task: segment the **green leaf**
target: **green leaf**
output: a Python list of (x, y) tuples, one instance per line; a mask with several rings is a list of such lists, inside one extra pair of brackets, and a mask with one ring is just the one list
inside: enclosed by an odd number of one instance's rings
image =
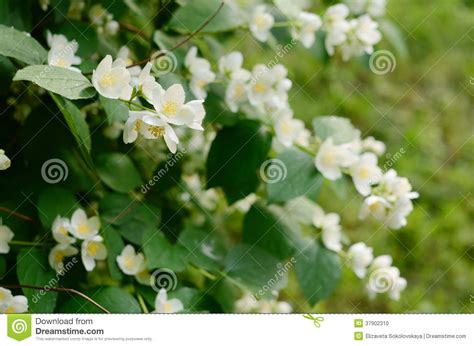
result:
[(3, 279), (3, 276), (6, 271), (6, 263), (5, 256), (1, 255), (0, 256), (0, 279)]
[[(318, 172), (315, 167), (313, 158), (305, 153), (295, 149), (291, 149), (282, 153), (273, 161), (269, 164), (264, 175), (268, 177), (267, 189), (268, 199), (270, 203), (275, 203), (284, 202), (300, 196), (306, 196), (314, 200), (318, 196), (323, 180), (322, 176)], [(276, 176), (271, 175), (276, 173)]]
[(129, 196), (115, 193), (109, 193), (100, 202), (99, 210), (102, 218), (106, 223), (112, 224), (122, 237), (137, 245), (143, 245), (143, 235), (145, 231), (150, 228), (157, 228), (161, 217), (160, 212), (155, 206), (147, 203), (131, 199)]
[(400, 28), (391, 21), (387, 19), (383, 19), (379, 22), (381, 33), (382, 31), (383, 36), (392, 46), (396, 50), (398, 54), (402, 58), (406, 58), (409, 54), (407, 45), (404, 36), (400, 30)]
[(119, 192), (127, 193), (133, 190), (142, 184), (142, 181), (139, 173), (132, 160), (125, 154), (115, 152), (117, 153), (103, 153), (98, 156), (95, 162), (98, 175), (105, 184), (112, 189)]
[[(32, 285), (44, 287), (57, 287), (57, 281), (56, 274), (49, 266), (46, 252), (39, 249), (24, 249), (19, 253), (17, 261), (17, 274), (20, 285)], [(27, 297), (29, 306), (29, 312), (36, 313), (50, 313), (54, 311), (56, 304), (57, 296), (57, 292), (49, 291), (42, 291), (34, 289), (28, 289), (24, 288), (22, 293)]]
[(316, 134), (323, 142), (326, 138), (331, 137), (333, 138), (335, 144), (338, 144), (350, 142), (359, 136), (360, 132), (354, 128), (349, 119), (336, 116), (319, 116), (313, 120), (313, 127)]
[(228, 276), (241, 284), (254, 293), (258, 292), (266, 286), (272, 288), (264, 293), (270, 294), (270, 291), (278, 289), (286, 284), (286, 275), (278, 275), (281, 265), (277, 259), (267, 252), (252, 245), (238, 245), (230, 250), (225, 260), (225, 271)]
[(62, 113), (78, 145), (82, 155), (87, 164), (92, 168), (92, 160), (90, 156), (91, 146), (91, 136), (88, 125), (82, 113), (72, 102), (65, 99), (58, 95), (51, 93), (49, 93)]
[(209, 92), (204, 105), (206, 112), (205, 122), (208, 123), (227, 125), (233, 125), (237, 123), (242, 115), (238, 113), (232, 113), (225, 103), (223, 99), (223, 95), (221, 95), (216, 92)]
[(155, 228), (150, 228), (144, 233), (143, 250), (148, 264), (148, 268), (151, 270), (158, 268), (166, 268), (178, 272), (183, 271), (186, 267), (187, 261), (185, 249), (180, 245), (174, 245), (170, 243), (162, 232)]
[(304, 249), (298, 251), (295, 257), (296, 261), (295, 267), (297, 279), (304, 295), (311, 305), (315, 305), (318, 301), (327, 297), (331, 294), (341, 277), (341, 265), (339, 257), (336, 253), (327, 249), (319, 241), (314, 241), (305, 245)]
[(123, 276), (121, 271), (118, 266), (116, 261), (116, 257), (120, 255), (125, 245), (122, 239), (119, 234), (112, 226), (108, 225), (108, 226), (102, 229), (101, 234), (104, 239), (105, 245), (107, 249), (107, 261), (109, 268), (110, 273), (112, 278), (116, 280), (122, 280)]
[(199, 291), (199, 290), (187, 287), (183, 287), (168, 293), (168, 298), (170, 299), (177, 298), (183, 303), (184, 309), (182, 312), (200, 312), (209, 311), (212, 307), (212, 303), (209, 298), (210, 298), (207, 294)]
[(225, 127), (219, 131), (211, 146), (207, 160), (207, 186), (212, 187), (221, 186), (226, 194), (227, 199), (231, 204), (251, 193), (255, 192), (259, 184), (259, 179), (258, 174), (260, 166), (266, 157), (271, 145), (271, 136), (267, 131), (263, 129), (259, 122), (252, 120), (243, 120), (233, 126)]
[(27, 64), (35, 65), (44, 63), (47, 59), (47, 52), (35, 39), (31, 37), (29, 33), (18, 31), (11, 27), (0, 25), (0, 55), (8, 57), (14, 58)]
[[(176, 11), (168, 25), (169, 29), (177, 31), (181, 33), (190, 33), (196, 30), (207, 21), (210, 17), (219, 7), (222, 1), (220, 0), (208, 0), (204, 1), (190, 1)], [(219, 12), (201, 31), (203, 33), (212, 33), (228, 31), (238, 27), (244, 24), (245, 20), (242, 12), (235, 7), (233, 7), (226, 3), (222, 7)]]
[(125, 122), (128, 118), (129, 110), (127, 106), (122, 102), (118, 100), (103, 97), (103, 96), (99, 95), (99, 98), (107, 116), (108, 123), (111, 124), (115, 122)]
[(182, 245), (187, 253), (186, 257), (189, 262), (205, 270), (216, 271), (221, 269), (225, 253), (225, 248), (222, 242), (215, 233), (210, 233), (197, 229), (191, 228), (183, 231), (179, 237), (178, 243)]
[(282, 215), (277, 214), (271, 210), (259, 203), (254, 203), (244, 218), (242, 239), (244, 243), (256, 246), (267, 251), (278, 259), (283, 260), (291, 256), (294, 250), (294, 239), (295, 235), (288, 225), (283, 222)]
[(96, 92), (89, 80), (84, 76), (81, 73), (64, 68), (55, 66), (43, 65), (32, 65), (17, 71), (13, 79), (15, 81), (19, 81), (24, 80), (32, 82), (47, 90), (73, 100), (78, 99), (85, 99), (93, 97)]
[[(120, 288), (116, 287), (100, 287), (88, 290), (83, 293), (112, 313), (141, 313), (140, 307), (136, 299), (132, 295)], [(104, 312), (88, 301), (80, 297), (75, 296), (64, 303), (59, 309), (59, 313), (102, 313)]]
[(42, 224), (46, 230), (50, 231), (55, 218), (59, 215), (62, 217), (70, 217), (75, 210), (80, 206), (73, 192), (67, 190), (59, 187), (49, 187), (42, 191), (39, 196), (37, 205), (39, 218)]

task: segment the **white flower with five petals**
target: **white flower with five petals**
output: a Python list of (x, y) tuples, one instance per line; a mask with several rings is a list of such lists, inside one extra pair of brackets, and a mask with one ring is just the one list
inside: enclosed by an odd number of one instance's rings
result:
[(71, 220), (71, 234), (75, 237), (79, 239), (85, 240), (86, 239), (90, 239), (98, 234), (100, 227), (100, 221), (99, 217), (95, 216), (88, 218), (84, 210), (80, 208), (73, 213)]
[(119, 256), (117, 256), (116, 260), (119, 267), (125, 274), (130, 275), (136, 275), (143, 271), (145, 260), (145, 256), (141, 253), (136, 253), (134, 248), (130, 245), (126, 245)]
[(118, 99), (120, 98), (126, 100), (130, 99), (133, 88), (129, 85), (130, 81), (130, 73), (125, 64), (124, 60), (120, 59), (113, 61), (111, 56), (107, 55), (99, 64), (95, 70), (93, 71), (92, 80), (93, 85), (99, 94), (107, 98)]

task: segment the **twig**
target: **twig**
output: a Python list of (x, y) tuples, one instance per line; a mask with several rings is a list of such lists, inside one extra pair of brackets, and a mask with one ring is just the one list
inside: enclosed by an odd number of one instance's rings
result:
[(23, 220), (36, 224), (37, 222), (36, 220), (28, 216), (14, 211), (8, 208), (4, 207), (0, 207), (0, 211), (2, 211), (10, 214), (11, 215)]
[[(47, 290), (59, 292), (67, 292), (75, 294), (81, 297), (97, 307), (105, 313), (110, 314), (110, 311), (109, 311), (98, 303), (86, 295), (74, 289), (69, 288), (57, 287), (48, 287)], [(2, 285), (2, 287), (9, 289), (25, 288), (29, 289), (46, 290), (46, 288), (42, 286), (28, 285)]]
[(174, 46), (168, 50), (161, 52), (155, 56), (153, 55), (146, 59), (132, 64), (127, 66), (127, 68), (131, 67), (145, 64), (151, 60), (159, 58), (179, 48), (190, 40), (201, 31), (217, 16), (224, 5), (224, 2), (221, 2), (217, 9), (193, 32), (184, 39)]
[(129, 23), (125, 22), (119, 22), (120, 27), (124, 28), (125, 29), (138, 35), (144, 39), (148, 41), (149, 39), (149, 38), (142, 29), (140, 29), (136, 27)]

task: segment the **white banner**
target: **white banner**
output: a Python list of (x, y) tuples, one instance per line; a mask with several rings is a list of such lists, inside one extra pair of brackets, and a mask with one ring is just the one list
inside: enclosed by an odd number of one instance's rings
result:
[(144, 345), (198, 345), (215, 346), (292, 345), (296, 343), (310, 345), (455, 345), (474, 345), (474, 315), (462, 314), (311, 314), (246, 314), (176, 314), (172, 315), (158, 314), (139, 315), (125, 314), (102, 315), (98, 314), (27, 314), (0, 315), (0, 345), (28, 345), (119, 345), (123, 344)]

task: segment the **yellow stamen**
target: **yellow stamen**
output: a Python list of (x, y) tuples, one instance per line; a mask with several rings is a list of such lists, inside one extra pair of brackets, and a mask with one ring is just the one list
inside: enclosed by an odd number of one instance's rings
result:
[(116, 79), (112, 74), (108, 73), (106, 73), (100, 78), (99, 83), (101, 86), (105, 88), (114, 86), (116, 83)]
[(167, 101), (163, 106), (162, 108), (162, 112), (167, 116), (172, 116), (176, 115), (178, 108), (176, 103), (171, 101)]
[(165, 131), (164, 127), (156, 126), (150, 126), (149, 128), (149, 132), (156, 138), (162, 137), (164, 135)]
[(266, 85), (265, 84), (261, 82), (257, 82), (254, 86), (254, 91), (258, 93), (262, 93), (266, 91), (267, 89)]

